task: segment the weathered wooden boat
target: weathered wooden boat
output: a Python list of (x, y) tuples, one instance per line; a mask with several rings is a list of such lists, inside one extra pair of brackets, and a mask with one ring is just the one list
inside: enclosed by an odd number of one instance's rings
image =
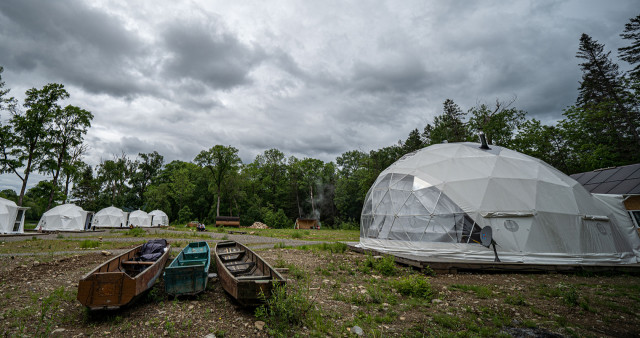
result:
[(173, 296), (188, 295), (194, 295), (204, 291), (207, 285), (210, 262), (210, 247), (206, 241), (189, 243), (171, 263), (165, 270), (163, 275), (166, 293)]
[(130, 303), (136, 298), (152, 287), (163, 270), (170, 253), (170, 247), (165, 240), (152, 240), (106, 262), (87, 274), (79, 281), (77, 298), (80, 302), (91, 310), (108, 309), (117, 309)]
[(274, 286), (286, 283), (286, 279), (254, 252), (243, 245), (234, 241), (224, 241), (216, 243), (215, 252), (216, 263), (218, 272), (218, 277), (225, 291), (238, 301), (241, 305), (250, 306), (260, 304), (262, 300), (260, 294), (263, 293), (265, 297), (269, 297)]

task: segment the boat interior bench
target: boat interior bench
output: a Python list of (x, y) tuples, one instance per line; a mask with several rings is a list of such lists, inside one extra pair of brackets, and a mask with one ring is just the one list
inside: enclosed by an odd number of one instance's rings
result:
[[(225, 264), (225, 265), (233, 275), (236, 275), (246, 273), (252, 271), (256, 268), (256, 263), (254, 262), (241, 262), (243, 263)], [(240, 267), (243, 266), (247, 266), (243, 268)]]
[(199, 265), (203, 265), (207, 262), (205, 260), (201, 259), (196, 259), (192, 260), (182, 260), (178, 262), (180, 266), (188, 266)]
[(122, 264), (127, 265), (152, 265), (156, 262), (150, 261), (123, 261)]
[(270, 281), (270, 276), (264, 275), (259, 275), (257, 276), (239, 276), (235, 278), (238, 280), (256, 280), (269, 279)]
[[(242, 258), (246, 253), (246, 251), (242, 250), (237, 250), (239, 251), (235, 251), (224, 253), (218, 254), (218, 255), (223, 262), (238, 260)], [(236, 256), (233, 255), (238, 255)]]

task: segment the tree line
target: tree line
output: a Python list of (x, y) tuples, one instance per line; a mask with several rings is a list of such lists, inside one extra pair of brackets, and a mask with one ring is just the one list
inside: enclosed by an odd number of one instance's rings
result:
[[(349, 151), (326, 163), (318, 159), (289, 157), (278, 149), (267, 149), (250, 163), (242, 163), (234, 146), (217, 145), (202, 151), (190, 162), (176, 160), (165, 164), (163, 156), (155, 151), (136, 155), (116, 154), (93, 167), (83, 162), (82, 158), (87, 149), (82, 140), (90, 127), (93, 114), (72, 104), (62, 107), (58, 102), (70, 98), (61, 83), (28, 90), (21, 110), (14, 98), (9, 97), (0, 73), (0, 112), (10, 112), (3, 125), (0, 117), (0, 172), (15, 174), (23, 183), (19, 194), (9, 189), (1, 191), (0, 195), (30, 208), (26, 217), (35, 219), (55, 204), (71, 200), (85, 209), (97, 211), (112, 204), (125, 209), (164, 210), (172, 220), (180, 223), (196, 220), (211, 224), (220, 215), (239, 216), (244, 226), (258, 220), (274, 227), (291, 227), (295, 218), (318, 218), (328, 227), (358, 227), (361, 210), (368, 189), (383, 170), (404, 155), (432, 144), (447, 142), (477, 141), (477, 133), (482, 130), (490, 144), (503, 146), (541, 159), (567, 174), (640, 162), (640, 15), (627, 22), (620, 36), (630, 44), (618, 50), (618, 58), (628, 63), (631, 70), (622, 73), (604, 46), (585, 33), (581, 37), (577, 56), (582, 74), (576, 102), (563, 111), (563, 119), (554, 125), (545, 125), (515, 107), (515, 99), (479, 104), (465, 110), (451, 99), (446, 99), (439, 114), (426, 126), (412, 130), (407, 138), (387, 147), (367, 152), (356, 150)], [(35, 171), (52, 177), (25, 192), (30, 173)]]

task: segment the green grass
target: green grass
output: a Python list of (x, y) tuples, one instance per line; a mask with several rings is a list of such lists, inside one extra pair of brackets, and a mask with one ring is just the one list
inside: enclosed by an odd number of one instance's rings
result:
[(80, 242), (80, 248), (87, 249), (95, 248), (100, 246), (101, 244), (99, 241), (95, 240), (82, 240), (84, 241)]
[[(80, 239), (76, 240), (65, 238), (66, 239), (46, 240), (32, 240), (11, 242), (7, 242), (0, 246), (0, 253), (22, 253), (45, 252), (72, 251), (84, 248), (94, 248), (95, 243), (100, 243), (94, 240), (86, 240)], [(99, 248), (104, 250), (129, 248), (142, 243), (145, 241), (133, 242), (117, 242), (103, 241)]]
[(492, 294), (493, 293), (488, 287), (484, 286), (470, 285), (465, 285), (455, 284), (450, 286), (451, 291), (452, 290), (457, 290), (467, 292), (472, 292), (476, 294), (476, 297), (483, 299), (489, 298)]
[(397, 275), (399, 269), (397, 267), (395, 263), (395, 259), (393, 255), (375, 256), (375, 257), (369, 254), (367, 254), (364, 261), (359, 264), (359, 269), (363, 274), (368, 274), (374, 271), (384, 276), (393, 276)]
[[(332, 229), (310, 230), (288, 229), (261, 229), (243, 228), (242, 231), (253, 232), (255, 236), (271, 237), (276, 238), (291, 239), (291, 238), (310, 241), (325, 241), (329, 242), (348, 241), (359, 241), (360, 234), (359, 229), (355, 230), (342, 230)], [(224, 228), (216, 228), (214, 231), (226, 232), (228, 230), (233, 230), (237, 232), (238, 228)]]
[(415, 274), (411, 274), (413, 275), (406, 276), (392, 282), (393, 287), (401, 294), (407, 296), (418, 298), (423, 298), (429, 300), (433, 297), (433, 292), (428, 278), (421, 275)]

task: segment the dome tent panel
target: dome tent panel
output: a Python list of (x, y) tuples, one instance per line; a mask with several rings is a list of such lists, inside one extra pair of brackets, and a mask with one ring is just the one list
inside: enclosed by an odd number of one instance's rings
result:
[(36, 228), (36, 229), (44, 231), (78, 231), (89, 230), (92, 225), (93, 212), (83, 210), (82, 208), (74, 204), (64, 204), (55, 207), (45, 212), (42, 216)]
[(489, 182), (488, 178), (483, 179), (463, 180), (448, 183), (442, 187), (442, 192), (451, 199), (456, 201), (456, 207), (465, 212), (474, 212), (480, 210)]
[(169, 224), (169, 220), (167, 214), (160, 210), (154, 210), (149, 213), (149, 215), (152, 216), (152, 226), (168, 226)]
[(95, 227), (125, 227), (127, 220), (127, 214), (122, 210), (114, 206), (110, 206), (99, 211), (94, 215), (94, 220), (93, 222)]
[(24, 222), (25, 212), (28, 208), (24, 207), (20, 207), (14, 202), (10, 200), (0, 197), (0, 233), (8, 234), (15, 233), (24, 233)]
[(128, 222), (128, 226), (139, 227), (151, 227), (151, 217), (145, 212), (141, 210), (137, 210), (130, 213), (129, 216)]
[[(491, 150), (482, 150), (476, 143), (452, 143), (431, 146), (404, 157), (382, 172), (368, 193), (363, 208), (360, 246), (380, 250), (455, 259), (475, 259), (494, 261), (493, 250), (482, 246), (473, 239), (483, 227), (492, 226), (498, 256), (504, 262), (529, 262), (565, 264), (578, 263), (638, 263), (637, 253), (640, 244), (611, 217), (609, 227), (585, 226), (582, 221), (585, 215), (610, 215), (609, 207), (598, 201), (570, 178), (539, 160), (498, 146), (491, 146)], [(433, 188), (408, 190), (409, 174), (415, 183), (418, 179)]]
[(396, 216), (400, 211), (406, 202), (409, 197), (413, 195), (411, 191), (399, 190), (394, 189), (390, 189), (387, 195), (391, 203), (391, 208), (390, 212)]
[(535, 191), (537, 188), (537, 181), (529, 179), (521, 179), (517, 178), (511, 179), (492, 178), (488, 178), (486, 189), (481, 203), (478, 209), (481, 211), (493, 212), (491, 211), (527, 211), (536, 210), (536, 195), (528, 193), (526, 191)]

